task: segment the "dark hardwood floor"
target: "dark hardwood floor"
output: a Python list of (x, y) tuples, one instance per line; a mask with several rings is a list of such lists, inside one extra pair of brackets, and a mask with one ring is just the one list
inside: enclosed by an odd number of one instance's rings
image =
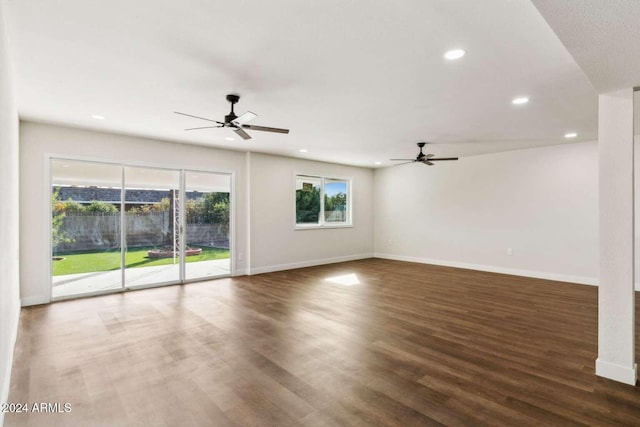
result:
[[(450, 268), (374, 259), (332, 265), (119, 294), (28, 308), (22, 311), (9, 398), (11, 402), (71, 403), (71, 413), (6, 414), (6, 426), (410, 426), (420, 425), (495, 426), (640, 425), (640, 389), (594, 376), (597, 353), (597, 288), (588, 286)], [(325, 280), (337, 276), (343, 285)], [(640, 339), (636, 341), (636, 354), (640, 354)]]

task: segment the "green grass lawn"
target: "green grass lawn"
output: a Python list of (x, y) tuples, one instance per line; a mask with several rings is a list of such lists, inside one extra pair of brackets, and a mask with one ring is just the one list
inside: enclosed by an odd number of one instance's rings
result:
[[(62, 253), (55, 254), (56, 257), (64, 257), (64, 259), (59, 261), (53, 261), (53, 275), (56, 276), (70, 274), (116, 270), (120, 268), (121, 251), (117, 250), (113, 251), (100, 251), (102, 252), (89, 251)], [(173, 258), (147, 258), (147, 252), (155, 247), (138, 247), (128, 249), (125, 256), (125, 264), (127, 268), (168, 265), (174, 263)], [(229, 250), (220, 248), (202, 247), (202, 254), (186, 257), (187, 263), (192, 262), (204, 261), (229, 258)]]

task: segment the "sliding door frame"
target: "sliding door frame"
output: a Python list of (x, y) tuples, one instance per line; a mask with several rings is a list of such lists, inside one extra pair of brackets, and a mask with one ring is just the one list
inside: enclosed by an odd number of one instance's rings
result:
[[(46, 188), (45, 195), (46, 199), (44, 216), (46, 223), (44, 240), (46, 249), (48, 266), (46, 270), (48, 274), (47, 281), (49, 302), (103, 295), (155, 287), (178, 285), (220, 278), (236, 276), (236, 175), (234, 171), (187, 167), (175, 167), (153, 163), (129, 161), (123, 162), (89, 157), (51, 153), (45, 153), (45, 164)], [(185, 250), (186, 229), (185, 224), (186, 219), (185, 210), (186, 196), (184, 201), (180, 203), (180, 255), (179, 280), (133, 286), (126, 286), (125, 282), (126, 230), (125, 218), (123, 214), (126, 201), (125, 172), (125, 167), (134, 167), (169, 170), (179, 172), (179, 189), (181, 195), (186, 195), (185, 189), (185, 178), (186, 172), (210, 173), (229, 176), (230, 211), (229, 216), (229, 274), (212, 277), (186, 279), (185, 271), (186, 260), (184, 256)], [(121, 284), (119, 288), (58, 297), (53, 297), (53, 271), (52, 222), (53, 216), (51, 206), (51, 200), (53, 181), (51, 165), (52, 160), (64, 160), (117, 166), (121, 167), (121, 214), (120, 218)]]
[[(229, 236), (230, 256), (229, 261), (230, 273), (227, 275), (216, 276), (216, 278), (231, 277), (236, 276), (236, 220), (235, 173), (195, 168), (183, 168), (181, 171), (181, 188), (186, 192), (186, 172), (206, 173), (210, 173), (222, 175), (228, 175), (230, 180), (229, 187), (230, 206), (229, 219)], [(186, 277), (186, 262), (181, 263), (181, 276), (183, 284), (204, 281), (209, 279), (205, 277), (188, 279)], [(185, 228), (182, 248), (186, 248), (186, 197), (185, 202), (181, 204), (181, 210), (180, 214), (183, 219), (181, 226)]]

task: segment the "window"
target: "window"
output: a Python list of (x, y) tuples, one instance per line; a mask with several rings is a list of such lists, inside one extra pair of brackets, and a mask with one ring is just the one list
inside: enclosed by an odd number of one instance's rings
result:
[(137, 287), (147, 287), (226, 275), (231, 272), (231, 230), (232, 174), (200, 170), (191, 170), (90, 161), (50, 158), (51, 203), (50, 207), (51, 275), (51, 296), (56, 299), (96, 293), (120, 291)]
[(296, 226), (301, 228), (312, 227), (318, 227), (347, 226), (351, 225), (350, 193), (351, 181), (346, 179), (301, 175), (296, 175)]

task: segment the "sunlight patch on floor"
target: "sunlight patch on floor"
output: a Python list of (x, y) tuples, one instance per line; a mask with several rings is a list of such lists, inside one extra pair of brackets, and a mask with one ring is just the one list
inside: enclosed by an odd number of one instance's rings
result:
[(351, 286), (360, 284), (360, 281), (355, 273), (350, 273), (352, 274), (348, 274), (326, 278), (325, 277), (325, 281), (346, 286)]

